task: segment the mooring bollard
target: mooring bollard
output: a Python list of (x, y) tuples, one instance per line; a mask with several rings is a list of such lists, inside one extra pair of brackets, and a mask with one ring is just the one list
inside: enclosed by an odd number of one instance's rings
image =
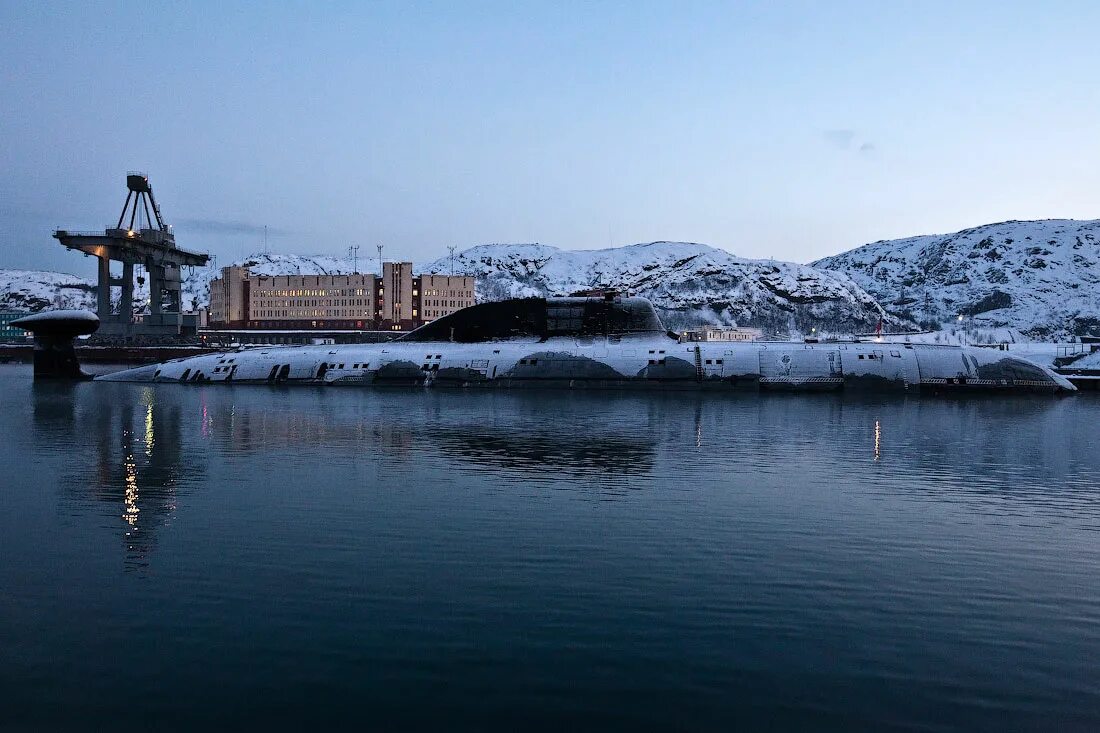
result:
[(99, 328), (99, 318), (90, 312), (75, 310), (61, 310), (44, 312), (13, 320), (10, 324), (32, 333), (34, 337), (33, 365), (35, 379), (82, 380), (92, 379), (92, 375), (83, 372), (76, 357), (73, 341), (77, 336), (92, 334)]

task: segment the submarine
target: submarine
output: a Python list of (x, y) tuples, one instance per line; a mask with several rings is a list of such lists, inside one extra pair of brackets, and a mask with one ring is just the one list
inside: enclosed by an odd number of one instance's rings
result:
[[(652, 304), (645, 298), (608, 294), (597, 296), (523, 298), (477, 304), (432, 321), (389, 342), (367, 344), (248, 347), (146, 365), (95, 377), (96, 382), (176, 383), (185, 385), (238, 384), (368, 387), (615, 388), (814, 392), (867, 390), (919, 394), (1039, 392), (1057, 394), (1075, 392), (1074, 384), (1044, 366), (1000, 351), (968, 347), (857, 340), (840, 342), (681, 342), (678, 335), (665, 328)], [(58, 335), (48, 333), (46, 313), (31, 324), (47, 350), (40, 376), (36, 351), (36, 379), (56, 366), (61, 377), (84, 378)], [(87, 330), (87, 321), (74, 322), (70, 314), (57, 325), (63, 336)]]

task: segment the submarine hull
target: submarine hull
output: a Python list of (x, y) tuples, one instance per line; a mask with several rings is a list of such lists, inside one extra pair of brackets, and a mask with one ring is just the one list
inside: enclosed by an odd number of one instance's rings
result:
[(194, 357), (133, 369), (98, 378), (105, 381), (243, 384), (424, 387), (564, 388), (818, 392), (860, 390), (910, 393), (987, 392), (1073, 392), (1074, 385), (1040, 365), (999, 352), (971, 348), (876, 342), (683, 342), (665, 330), (650, 302), (644, 299), (609, 295), (602, 297), (530, 298), (482, 303), (443, 317), (386, 344), (254, 348)]
[(777, 343), (712, 343), (680, 344), (667, 339), (616, 339), (616, 343), (561, 338), (535, 342), (507, 342), (475, 344), (427, 343), (254, 348), (199, 356), (103, 375), (97, 380), (197, 384), (255, 384), (365, 387), (631, 389), (744, 391), (751, 392), (815, 392), (860, 391), (922, 394), (1047, 392), (1056, 393), (1076, 391), (1070, 382), (1041, 365), (996, 351), (959, 347), (879, 343), (819, 344)]

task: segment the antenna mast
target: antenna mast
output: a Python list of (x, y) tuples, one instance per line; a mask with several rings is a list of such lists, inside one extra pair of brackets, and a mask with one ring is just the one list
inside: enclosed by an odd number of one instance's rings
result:
[(353, 258), (353, 274), (357, 274), (357, 254), (360, 247), (359, 245), (353, 245), (348, 247), (349, 256)]
[(383, 271), (383, 245), (378, 243), (377, 248), (378, 254), (379, 268), (378, 272), (380, 277), (382, 277)]
[(454, 255), (456, 247), (454, 245), (450, 245), (448, 248), (450, 255), (450, 274), (453, 278), (454, 274)]

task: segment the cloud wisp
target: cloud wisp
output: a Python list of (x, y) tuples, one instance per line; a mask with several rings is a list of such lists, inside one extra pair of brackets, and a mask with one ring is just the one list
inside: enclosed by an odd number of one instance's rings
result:
[(840, 149), (849, 149), (856, 135), (855, 131), (851, 129), (830, 129), (822, 131), (823, 136), (828, 143)]
[[(185, 218), (174, 221), (174, 225), (178, 228), (204, 233), (237, 234), (250, 234), (261, 235), (265, 233), (265, 225), (241, 221), (200, 218)], [(266, 231), (269, 237), (277, 237), (289, 234), (283, 229), (267, 226)]]
[(876, 149), (875, 143), (862, 139), (857, 130), (844, 128), (822, 130), (822, 137), (828, 145), (837, 149), (852, 151), (862, 155), (872, 154)]

